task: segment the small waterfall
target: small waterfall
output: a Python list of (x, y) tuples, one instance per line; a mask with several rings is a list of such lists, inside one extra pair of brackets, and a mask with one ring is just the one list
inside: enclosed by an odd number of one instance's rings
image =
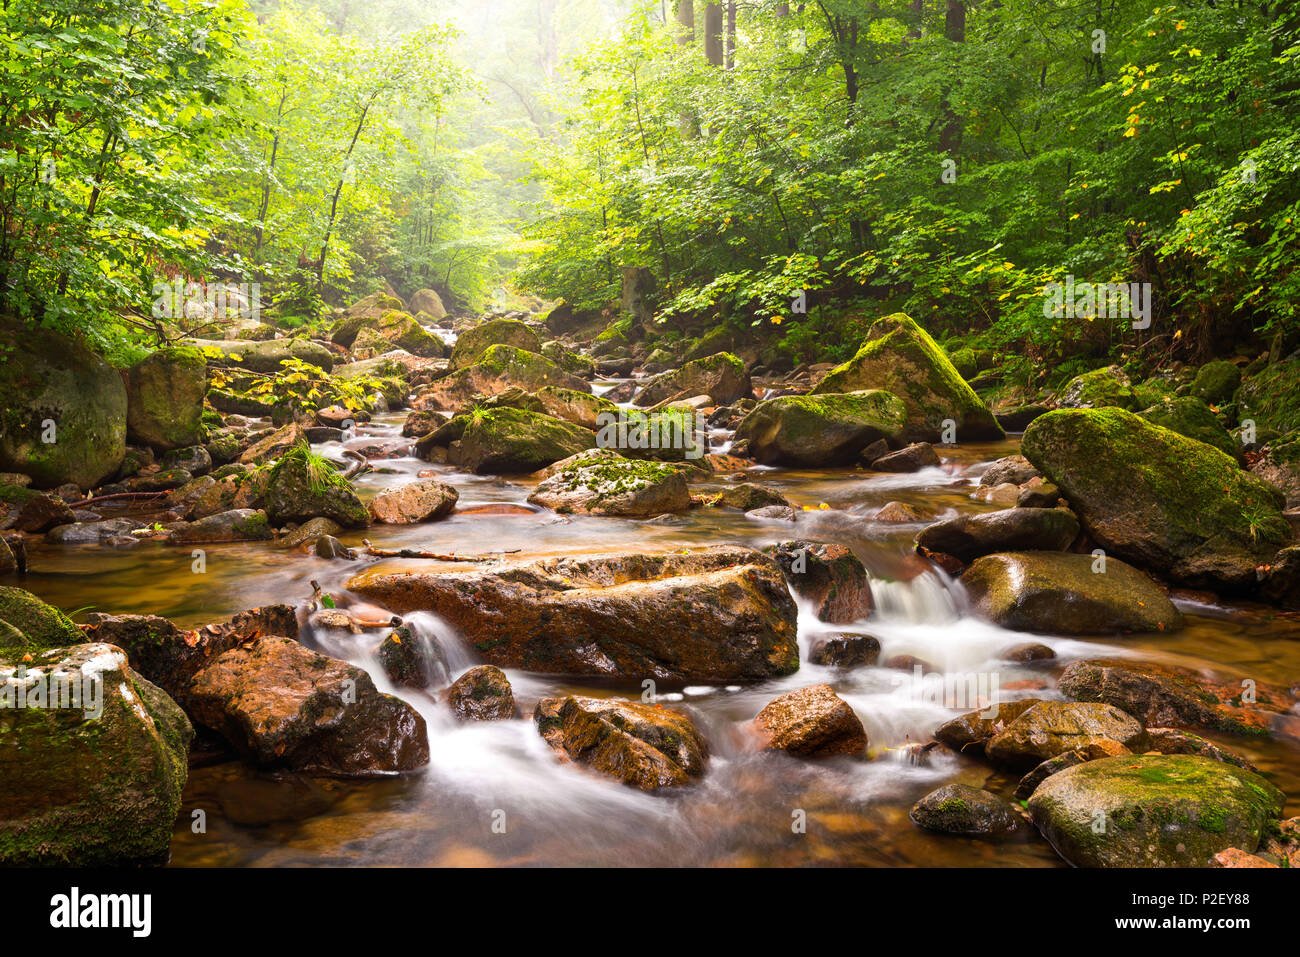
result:
[(960, 618), (965, 605), (964, 597), (955, 582), (937, 572), (927, 571), (907, 581), (872, 579), (871, 588), (878, 618), (899, 623), (922, 624), (941, 624), (955, 622)]

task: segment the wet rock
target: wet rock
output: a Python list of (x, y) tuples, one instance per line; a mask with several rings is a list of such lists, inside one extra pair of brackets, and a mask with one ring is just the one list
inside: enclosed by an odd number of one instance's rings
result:
[(1115, 757), (1088, 762), (1047, 777), (1029, 800), (1029, 810), (1036, 827), (1066, 861), (1079, 867), (1210, 867), (1216, 854), (1231, 847), (1255, 852), (1268, 826), (1279, 817), (1284, 801), (1282, 793), (1260, 776), (1230, 765), (1195, 756), (1140, 755)]
[(313, 543), (321, 536), (333, 535), (341, 531), (341, 527), (331, 519), (321, 517), (311, 519), (279, 539), (277, 544), (286, 548), (295, 548)]
[(650, 381), (634, 399), (634, 404), (644, 408), (664, 402), (701, 395), (708, 395), (713, 405), (724, 406), (740, 400), (753, 398), (752, 383), (743, 361), (726, 351), (687, 362), (677, 369), (661, 374)]
[(46, 603), (30, 592), (16, 587), (0, 586), (0, 652), (19, 653), (34, 652), (71, 645), (81, 644), (84, 640), (79, 629), (58, 609)]
[(332, 560), (352, 560), (356, 558), (356, 552), (331, 535), (322, 535), (317, 538), (313, 545), (313, 552), (317, 557)]
[(255, 776), (242, 776), (219, 784), (216, 788), (216, 797), (224, 817), (238, 827), (265, 827), (274, 823), (303, 821), (324, 813), (335, 804), (334, 794), (312, 778), (282, 771), (259, 773)]
[(787, 506), (772, 505), (748, 511), (744, 514), (746, 518), (763, 521), (776, 521), (793, 522), (797, 521), (798, 514), (793, 507)]
[(533, 472), (562, 459), (595, 446), (595, 433), (544, 414), (506, 408), (483, 411), (470, 418), (461, 437), (460, 463), (463, 468), (478, 474), (517, 474)]
[(1221, 747), (1213, 742), (1188, 732), (1172, 728), (1148, 728), (1144, 744), (1145, 750), (1158, 752), (1162, 754), (1183, 754), (1194, 755), (1225, 762), (1250, 771), (1257, 771), (1256, 767), (1242, 755)]
[(196, 521), (182, 524), (174, 528), (167, 534), (166, 543), (176, 545), (270, 540), (274, 537), (266, 512), (252, 509), (235, 509), (205, 517)]
[(993, 462), (981, 476), (979, 484), (983, 486), (996, 486), (1009, 483), (1018, 486), (1041, 474), (1023, 455), (1016, 454), (1001, 458)]
[(994, 763), (1023, 771), (1059, 754), (1108, 740), (1126, 747), (1139, 738), (1143, 731), (1143, 724), (1112, 705), (1092, 703), (1043, 701), (1024, 711), (986, 743), (985, 754)]
[(1230, 361), (1218, 360), (1206, 363), (1198, 369), (1189, 389), (1189, 394), (1209, 405), (1221, 405), (1231, 402), (1234, 394), (1241, 382), (1241, 370)]
[(770, 506), (790, 506), (790, 502), (777, 490), (769, 487), (746, 482), (725, 488), (718, 496), (718, 504), (748, 512)]
[(754, 719), (753, 727), (765, 750), (778, 750), (802, 757), (816, 758), (840, 755), (860, 756), (865, 753), (868, 742), (862, 723), (851, 707), (826, 684), (818, 684), (779, 696), (767, 704)]
[(982, 617), (1009, 629), (1076, 635), (1171, 631), (1183, 627), (1182, 617), (1159, 586), (1135, 569), (1114, 558), (1106, 558), (1103, 573), (1094, 572), (1097, 560), (1091, 556), (1056, 552), (1017, 552), (984, 556), (974, 561), (961, 578), (975, 612)]
[(127, 426), (127, 395), (120, 373), (82, 345), (52, 331), (27, 324), (17, 325), (0, 323), (0, 352), (6, 359), (0, 366), (0, 470), (18, 472), (30, 477), (35, 488), (50, 488), (70, 482), (89, 490), (116, 473), (124, 460)]
[(1136, 410), (1139, 406), (1128, 376), (1116, 365), (1081, 374), (1068, 382), (1061, 393), (1058, 404), (1062, 409), (1098, 409), (1106, 407), (1117, 407), (1130, 411)]
[(911, 524), (926, 521), (927, 513), (917, 506), (906, 503), (893, 501), (886, 504), (872, 517), (874, 521), (901, 524)]
[(809, 653), (809, 661), (816, 664), (845, 668), (874, 665), (878, 659), (880, 648), (879, 640), (869, 635), (850, 633), (838, 633), (817, 638), (812, 642)]
[(269, 472), (264, 497), (266, 513), (271, 522), (278, 526), (294, 522), (302, 522), (315, 517), (327, 517), (345, 528), (365, 527), (369, 522), (369, 513), (359, 499), (351, 483), (326, 462), (313, 456), (305, 444), (295, 446), (284, 454)]
[(874, 606), (866, 568), (847, 546), (803, 541), (787, 541), (762, 549), (776, 560), (793, 591), (811, 603), (818, 618), (822, 621), (833, 623), (848, 623), (867, 617)]
[(1042, 483), (1038, 485), (1030, 485), (1022, 488), (1016, 500), (1017, 508), (1054, 509), (1060, 501), (1060, 491), (1056, 486), (1050, 483)]
[(1239, 446), (1216, 416), (1204, 402), (1191, 396), (1163, 397), (1160, 402), (1140, 412), (1141, 417), (1152, 423), (1213, 447), (1235, 458), (1240, 450)]
[(551, 746), (571, 760), (644, 791), (681, 786), (704, 774), (707, 755), (705, 745), (689, 717), (681, 712), (666, 708), (613, 700), (570, 696), (562, 698), (542, 698), (537, 705), (533, 716), (538, 729)]
[(12, 521), (12, 528), (18, 531), (33, 533), (42, 533), (58, 525), (74, 523), (76, 518), (68, 504), (49, 495), (24, 490), (23, 499)]
[(1264, 859), (1236, 848), (1228, 848), (1214, 855), (1214, 866), (1222, 868), (1276, 868), (1280, 866)]
[(459, 334), (451, 355), (451, 369), (456, 370), (473, 365), (492, 345), (506, 345), (532, 353), (541, 353), (541, 341), (534, 330), (522, 322), (508, 319), (495, 319), (483, 323)]
[(517, 712), (513, 691), (505, 673), (491, 665), (481, 665), (470, 669), (453, 683), (446, 693), (446, 700), (449, 707), (460, 720), (505, 720), (515, 717)]
[(1042, 550), (1063, 551), (1071, 545), (1078, 536), (1080, 525), (1073, 513), (1063, 509), (1012, 508), (997, 511), (962, 516), (930, 525), (917, 535), (916, 542), (919, 549), (953, 555), (967, 564), (979, 557), (997, 552)]
[(269, 635), (223, 653), (194, 676), (189, 692), (191, 718), (224, 736), (238, 751), (260, 766), (353, 777), (369, 777), (413, 770), (427, 764), (429, 757), (427, 733), (423, 716), (398, 698), (378, 693), (366, 672), (347, 663), (306, 649), (293, 639)]
[(127, 654), (132, 668), (164, 691), (182, 706), (188, 708), (187, 696), (192, 677), (214, 659), (230, 649), (264, 634), (296, 635), (298, 627), (294, 610), (286, 605), (272, 605), (241, 612), (226, 622), (210, 624), (194, 630), (181, 630), (166, 618), (150, 615), (114, 615), (92, 612), (86, 616), (85, 637), (122, 648)]
[(686, 553), (631, 553), (605, 556), (553, 558), (448, 574), (365, 574), (349, 580), (348, 588), (401, 614), (425, 609), (446, 618), (492, 664), (554, 674), (694, 679), (758, 679), (791, 673), (799, 667), (795, 627), (797, 611), (776, 563), (762, 553), (742, 547), (719, 546)]
[(1300, 546), (1291, 546), (1280, 550), (1274, 558), (1263, 570), (1263, 579), (1259, 588), (1259, 598), (1278, 605), (1285, 609), (1293, 611), (1300, 610)]
[[(166, 694), (130, 669), (124, 651), (105, 643), (84, 643), (38, 653), (28, 662), (0, 658), (0, 679), (12, 689), (23, 683), (28, 706), (0, 709), (0, 796), (0, 863), (9, 866), (116, 866), (164, 863), (187, 775), (187, 751), (194, 731), (183, 712)], [(31, 696), (38, 687), (61, 687), (74, 707), (33, 706)]]
[(204, 396), (207, 390), (207, 361), (198, 349), (183, 347), (170, 347), (157, 350), (131, 367), (126, 374), (127, 406), (127, 433), (131, 441), (160, 450), (178, 449), (197, 445), (202, 439), (202, 417)]
[(424, 642), (406, 625), (400, 625), (388, 634), (378, 647), (378, 656), (385, 673), (394, 684), (421, 689), (443, 684), (449, 679), (450, 675), (441, 647), (435, 642)]
[[(262, 506), (269, 476), (263, 469), (226, 475), (200, 486), (182, 486), (164, 501), (168, 507), (173, 508), (189, 520), (196, 520), (234, 509), (256, 509)], [(196, 481), (203, 482), (212, 476), (206, 476)]]
[(599, 459), (581, 460), (577, 466), (560, 471), (543, 480), (526, 501), (566, 514), (614, 515), (644, 517), (687, 511), (692, 503), (683, 470), (672, 464), (603, 457)]
[(1072, 663), (1063, 673), (1058, 686), (1062, 693), (1083, 701), (1104, 702), (1116, 706), (1153, 726), (1204, 729), (1261, 737), (1278, 731), (1300, 738), (1300, 730), (1285, 719), (1297, 701), (1286, 689), (1259, 682), (1253, 684), (1255, 700), (1249, 703), (1241, 702), (1243, 687), (1240, 682), (1224, 682), (1191, 670), (1150, 662), (1098, 659)]
[(405, 437), (420, 438), (425, 436), (439, 427), (446, 421), (444, 416), (434, 411), (411, 411), (404, 422), (401, 434)]
[(1008, 433), (1017, 432), (1023, 432), (1032, 421), (1050, 410), (1047, 406), (1037, 403), (1028, 403), (1003, 409), (995, 409), (994, 414), (1000, 426)]
[(863, 447), (881, 438), (898, 436), (906, 420), (907, 410), (898, 397), (887, 391), (874, 391), (814, 396), (787, 396), (762, 401), (742, 420), (735, 433), (736, 443), (745, 442), (752, 457), (760, 463), (813, 467), (850, 464)]
[(1055, 652), (1049, 647), (1040, 643), (1033, 642), (1015, 645), (1001, 655), (1002, 660), (1019, 663), (1027, 663), (1055, 659)]
[(927, 829), (957, 835), (992, 836), (1011, 834), (1021, 827), (1021, 819), (1005, 801), (987, 791), (955, 782), (940, 788), (928, 794), (917, 802), (908, 815), (914, 823)]
[(344, 430), (354, 428), (358, 422), (364, 422), (369, 421), (370, 417), (368, 413), (356, 411), (340, 406), (335, 405), (318, 410), (315, 415), (317, 421), (321, 426)]
[(113, 538), (128, 535), (134, 530), (144, 527), (145, 523), (136, 520), (124, 519), (116, 519), (57, 526), (46, 535), (46, 543), (53, 545), (69, 545), (102, 544)]
[(960, 375), (935, 341), (907, 315), (897, 313), (877, 320), (868, 331), (862, 346), (852, 359), (831, 371), (813, 390), (814, 395), (849, 392), (866, 389), (884, 389), (898, 396), (906, 406), (906, 425), (904, 437), (912, 441), (940, 441), (947, 421), (955, 422), (957, 439), (969, 441), (1004, 438), (1003, 431), (986, 405)]
[(910, 445), (902, 450), (884, 455), (870, 462), (870, 469), (879, 472), (902, 473), (914, 472), (929, 467), (939, 467), (942, 460), (929, 442), (921, 442)]
[(440, 519), (453, 512), (459, 496), (454, 487), (436, 480), (428, 480), (385, 490), (370, 501), (369, 510), (375, 521), (387, 524), (412, 524)]
[(213, 463), (210, 455), (206, 448), (200, 445), (195, 445), (167, 451), (161, 456), (160, 463), (163, 470), (183, 470), (193, 476), (203, 476), (212, 469)]
[(244, 465), (254, 466), (268, 463), (282, 456), (295, 447), (307, 444), (303, 427), (297, 423), (291, 423), (257, 439), (239, 455), (238, 461)]
[(1013, 796), (1018, 800), (1024, 801), (1030, 797), (1042, 782), (1052, 775), (1090, 760), (1106, 756), (1115, 756), (1098, 754), (1090, 757), (1086, 749), (1076, 749), (1059, 754), (1040, 763), (1020, 779)]
[(1110, 554), (1189, 586), (1241, 591), (1255, 587), (1255, 567), (1267, 563), (1292, 534), (1282, 514), (1283, 495), (1262, 480), (1240, 470), (1232, 457), (1116, 408), (1088, 411), (1058, 411), (1037, 419), (1025, 434), (1022, 450), (1067, 497), (1092, 541)]
[(1016, 701), (1000, 702), (989, 708), (973, 711), (945, 722), (935, 732), (935, 736), (939, 741), (958, 752), (978, 755), (983, 754), (986, 743), (1027, 710), (1040, 703), (1041, 699), (1025, 698)]
[(329, 372), (334, 366), (334, 355), (328, 348), (308, 339), (298, 338), (288, 338), (263, 341), (190, 339), (182, 340), (181, 345), (195, 347), (202, 350), (216, 350), (225, 354), (225, 361), (251, 371), (265, 373), (277, 373), (281, 371), (281, 362), (293, 359), (300, 360)]

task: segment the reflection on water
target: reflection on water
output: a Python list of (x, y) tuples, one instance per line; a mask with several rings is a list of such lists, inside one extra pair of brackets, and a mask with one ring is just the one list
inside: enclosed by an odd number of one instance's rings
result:
[[(354, 782), (255, 772), (233, 762), (193, 770), (172, 846), (175, 865), (802, 865), (806, 864), (1060, 866), (1055, 854), (1029, 831), (1001, 845), (930, 834), (910, 824), (906, 812), (917, 798), (948, 780), (986, 787), (1009, 797), (1017, 781), (977, 762), (939, 753), (922, 765), (911, 764), (901, 750), (959, 711), (933, 692), (930, 674), (995, 676), (1004, 698), (1047, 693), (1060, 668), (1082, 656), (1134, 654), (1261, 681), (1294, 683), (1300, 675), (1300, 627), (1266, 612), (1186, 605), (1190, 626), (1178, 634), (1114, 640), (1080, 640), (1009, 632), (968, 616), (960, 587), (912, 555), (910, 541), (924, 523), (960, 512), (993, 509), (969, 497), (981, 465), (1015, 449), (1010, 442), (946, 450), (944, 466), (909, 475), (874, 475), (849, 469), (821, 471), (753, 469), (744, 478), (777, 487), (802, 510), (797, 523), (753, 521), (738, 512), (712, 509), (652, 521), (559, 516), (530, 507), (481, 509), (477, 506), (525, 506), (529, 482), (476, 477), (434, 465), (434, 475), (458, 487), (459, 511), (442, 522), (412, 527), (379, 526), (339, 537), (352, 546), (366, 536), (377, 545), (476, 555), (518, 551), (510, 558), (738, 543), (757, 546), (796, 537), (852, 546), (872, 574), (877, 611), (868, 621), (832, 629), (872, 634), (881, 644), (880, 662), (907, 655), (907, 668), (871, 667), (842, 672), (806, 662), (810, 641), (830, 628), (800, 611), (801, 670), (793, 676), (752, 686), (659, 685), (660, 698), (691, 712), (711, 748), (709, 771), (701, 782), (673, 794), (651, 796), (556, 761), (528, 718), (538, 697), (562, 693), (640, 697), (640, 682), (588, 681), (508, 671), (523, 720), (460, 725), (428, 694), (393, 688), (372, 658), (381, 633), (304, 635), (326, 651), (364, 667), (382, 689), (406, 698), (428, 721), (432, 761), (424, 772), (401, 779)], [(28, 587), (65, 608), (166, 615), (185, 627), (206, 623), (262, 603), (306, 601), (312, 578), (336, 593), (361, 568), (463, 570), (468, 566), (428, 561), (333, 562), (263, 544), (207, 545), (206, 573), (193, 574), (190, 550), (141, 542), (126, 549), (33, 547)], [(871, 760), (812, 763), (753, 751), (745, 725), (775, 694), (827, 680), (858, 712), (870, 737)], [(1300, 794), (1300, 748), (1295, 743), (1218, 739), (1248, 756), (1295, 801)], [(479, 661), (451, 627), (430, 613), (408, 617), (418, 634), (439, 640), (453, 677)], [(430, 463), (392, 458), (358, 481), (362, 497), (412, 481)], [(342, 445), (354, 447), (396, 438), (403, 417), (394, 414), (362, 428)], [(1008, 648), (1031, 639), (1053, 647), (1057, 661), (1022, 665), (1000, 660)], [(902, 525), (874, 521), (877, 510), (891, 500), (918, 507), (926, 520)], [(191, 833), (191, 811), (206, 811), (207, 833)], [(719, 476), (694, 490), (708, 493), (739, 477)]]

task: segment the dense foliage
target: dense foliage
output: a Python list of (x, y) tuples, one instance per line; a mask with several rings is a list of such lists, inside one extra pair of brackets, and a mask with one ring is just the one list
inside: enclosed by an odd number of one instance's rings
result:
[[(563, 123), (569, 135), (536, 163), (552, 202), (530, 230), (533, 255), (522, 276), (536, 290), (587, 306), (617, 297), (622, 267), (651, 265), (665, 290), (660, 315), (710, 316), (742, 327), (777, 323), (792, 350), (809, 354), (818, 332), (817, 304), (866, 295), (924, 318), (940, 333), (973, 333), (1026, 365), (1129, 348), (1206, 354), (1251, 334), (1297, 331), (1300, 136), (1295, 125), (1300, 87), (1300, 12), (1281, 3), (1082, 4), (1060, 0), (796, 4), (742, 3), (731, 67), (706, 59), (699, 2), (693, 32), (645, 17), (577, 61), (575, 101)], [(1045, 316), (1044, 286), (1072, 277), (1087, 282), (1152, 283), (1152, 327), (1138, 331), (1124, 321)], [(809, 293), (810, 317), (792, 312), (797, 291)]]

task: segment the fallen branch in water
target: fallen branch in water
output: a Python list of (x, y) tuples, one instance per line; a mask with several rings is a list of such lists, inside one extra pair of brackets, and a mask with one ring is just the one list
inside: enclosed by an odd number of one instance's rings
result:
[(497, 556), (517, 553), (521, 549), (515, 549), (499, 552), (489, 556), (461, 556), (410, 549), (385, 549), (374, 547), (368, 539), (363, 539), (362, 543), (365, 547), (369, 555), (377, 557), (396, 558), (425, 559), (452, 562), (490, 562), (495, 560)]
[(353, 457), (358, 461), (344, 472), (342, 477), (347, 480), (351, 480), (358, 475), (371, 470), (371, 466), (369, 460), (354, 450), (348, 450), (344, 449), (342, 455)]

